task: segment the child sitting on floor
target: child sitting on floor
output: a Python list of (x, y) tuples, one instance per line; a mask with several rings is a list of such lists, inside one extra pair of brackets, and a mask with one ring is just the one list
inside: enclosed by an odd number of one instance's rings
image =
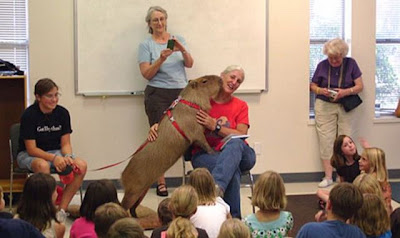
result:
[(218, 236), (220, 228), (222, 224), (227, 218), (231, 218), (229, 205), (220, 197), (216, 195), (216, 186), (214, 180), (212, 176), (208, 170), (204, 168), (197, 168), (191, 172), (189, 178), (189, 184), (194, 187), (198, 195), (199, 199), (196, 213), (192, 216), (191, 216), (190, 220), (196, 227), (205, 229), (210, 238), (215, 238)]
[(375, 194), (371, 194), (367, 193), (363, 195), (363, 204), (361, 208), (357, 211), (351, 220), (351, 223), (357, 225), (364, 233), (367, 237), (372, 238), (388, 238), (392, 237), (390, 226), (390, 219), (387, 213), (385, 205), (383, 199)]
[[(360, 174), (359, 163), (360, 156), (359, 155), (355, 144), (353, 140), (349, 136), (345, 135), (339, 135), (335, 140), (333, 148), (333, 152), (331, 160), (331, 164), (333, 168), (335, 168), (339, 177), (340, 182), (347, 182), (352, 183), (355, 178)], [(321, 204), (325, 204), (329, 197), (329, 190), (322, 189), (318, 189), (317, 196), (322, 200)]]
[(109, 230), (109, 229), (114, 223), (120, 219), (124, 218), (129, 217), (129, 213), (122, 206), (118, 204), (113, 202), (103, 204), (96, 209), (94, 218), (95, 230), (96, 233), (98, 238), (107, 238), (107, 234)]
[(71, 227), (70, 234), (70, 238), (76, 238), (89, 236), (93, 237), (96, 236), (94, 221), (94, 215), (97, 208), (103, 204), (110, 202), (113, 202), (119, 204), (119, 201), (117, 195), (117, 191), (114, 185), (111, 180), (106, 179), (102, 179), (90, 183), (86, 191), (85, 196), (81, 205), (80, 210), (80, 218), (76, 219), (73, 223)]
[(287, 211), (282, 211), (285, 209), (287, 202), (283, 180), (279, 174), (273, 171), (266, 171), (258, 178), (255, 184), (253, 197), (252, 198), (252, 204), (260, 209), (255, 214), (251, 214), (244, 219), (245, 224), (250, 228), (252, 237), (284, 237), (288, 235), (293, 226), (293, 217), (291, 213)]
[(232, 218), (234, 219), (228, 219), (224, 222), (223, 223), (221, 227), (220, 232), (217, 238), (250, 238), (250, 232), (247, 226), (240, 220), (236, 218)]
[(379, 182), (381, 187), (384, 201), (389, 215), (393, 210), (391, 204), (392, 190), (389, 182), (388, 181), (388, 172), (386, 166), (385, 158), (385, 154), (383, 150), (375, 147), (365, 148), (363, 152), (359, 161), (360, 170), (365, 173), (372, 174)]
[(45, 237), (60, 238), (64, 236), (65, 230), (65, 225), (57, 220), (56, 213), (55, 201), (57, 197), (56, 186), (56, 181), (51, 175), (42, 173), (35, 173), (26, 180), (23, 190), (22, 196), (17, 208), (17, 213), (16, 218), (19, 218), (28, 222), (35, 226)]

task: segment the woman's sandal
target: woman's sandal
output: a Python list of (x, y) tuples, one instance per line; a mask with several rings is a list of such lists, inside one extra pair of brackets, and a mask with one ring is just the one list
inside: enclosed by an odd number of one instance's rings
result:
[(157, 185), (156, 194), (159, 196), (165, 197), (168, 196), (168, 191), (166, 185), (167, 184), (161, 183)]

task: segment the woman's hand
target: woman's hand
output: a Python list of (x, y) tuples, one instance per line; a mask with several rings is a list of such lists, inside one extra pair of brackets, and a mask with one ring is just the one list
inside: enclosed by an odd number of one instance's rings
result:
[(197, 122), (206, 128), (211, 131), (214, 131), (216, 127), (217, 123), (217, 120), (214, 118), (208, 115), (205, 111), (201, 110), (199, 110), (196, 115)]
[(332, 90), (335, 90), (337, 92), (336, 96), (335, 96), (333, 101), (336, 102), (342, 98), (348, 96), (349, 96), (348, 89), (347, 89), (336, 88)]
[(179, 51), (183, 52), (186, 51), (184, 47), (177, 38), (173, 37), (174, 42), (175, 40), (174, 51)]
[(152, 126), (151, 127), (148, 134), (148, 141), (152, 142), (156, 140), (158, 136), (157, 132), (158, 128), (158, 125), (160, 124), (156, 123)]
[(167, 48), (163, 50), (162, 50), (160, 54), (160, 59), (164, 62), (173, 52), (171, 49)]

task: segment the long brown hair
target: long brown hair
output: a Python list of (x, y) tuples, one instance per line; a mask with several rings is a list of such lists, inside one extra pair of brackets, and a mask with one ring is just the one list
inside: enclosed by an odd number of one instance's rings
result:
[(363, 204), (361, 208), (357, 210), (357, 211), (352, 219), (352, 223), (359, 227), (367, 236), (378, 236), (384, 233), (390, 229), (390, 219), (386, 209), (385, 204), (382, 198), (375, 194), (367, 194), (369, 193), (363, 195)]
[(25, 183), (23, 190), (22, 196), (17, 208), (18, 217), (32, 224), (41, 231), (42, 231), (49, 227), (53, 219), (57, 221), (56, 216), (56, 208), (52, 200), (52, 196), (56, 188), (56, 181), (51, 175), (42, 173), (36, 173), (29, 177)]
[[(354, 142), (351, 137), (350, 137), (346, 135), (339, 135), (335, 140), (333, 148), (333, 152), (330, 163), (335, 169), (345, 166), (346, 160), (345, 156), (343, 154), (342, 147), (341, 149), (344, 140), (346, 137), (349, 138), (354, 144)], [(356, 148), (356, 152), (353, 156), (353, 160), (358, 160), (360, 157)]]
[(198, 203), (200, 205), (215, 205), (216, 199), (216, 193), (215, 182), (212, 176), (208, 170), (204, 168), (197, 168), (191, 172), (189, 178), (189, 184), (194, 187), (198, 195), (199, 200)]

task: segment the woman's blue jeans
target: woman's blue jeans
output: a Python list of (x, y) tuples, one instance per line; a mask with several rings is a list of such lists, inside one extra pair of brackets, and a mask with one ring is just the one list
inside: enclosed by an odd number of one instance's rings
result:
[(223, 150), (214, 154), (208, 154), (203, 151), (196, 153), (192, 158), (192, 165), (194, 168), (203, 167), (208, 169), (213, 176), (216, 183), (224, 192), (224, 196), (223, 198), (230, 206), (232, 217), (241, 218), (240, 195), (240, 184), (241, 172), (249, 170), (255, 165), (256, 157), (254, 150), (241, 139), (231, 139), (224, 148)]

